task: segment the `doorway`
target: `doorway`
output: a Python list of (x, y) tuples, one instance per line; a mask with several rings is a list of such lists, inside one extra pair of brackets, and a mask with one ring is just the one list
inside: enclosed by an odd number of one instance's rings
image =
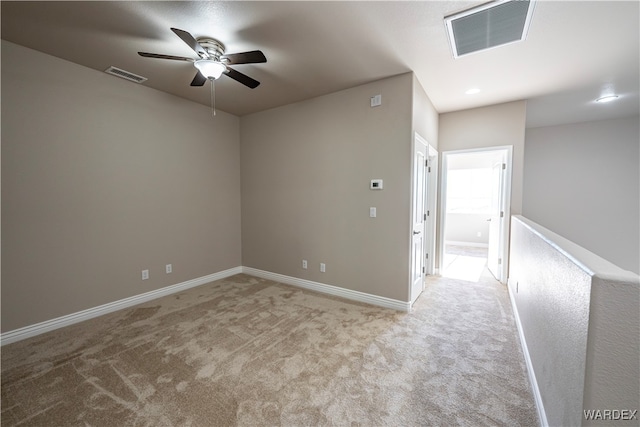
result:
[(440, 243), (439, 252), (440, 256), (439, 271), (442, 276), (473, 282), (479, 281), (481, 277), (490, 274), (498, 281), (505, 283), (507, 276), (508, 248), (508, 233), (510, 213), (510, 194), (512, 146), (452, 151), (443, 153)]

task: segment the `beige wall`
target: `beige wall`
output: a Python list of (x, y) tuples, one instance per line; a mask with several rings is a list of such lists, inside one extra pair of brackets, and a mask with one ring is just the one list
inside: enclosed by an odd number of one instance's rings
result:
[[(2, 331), (8, 331), (241, 265), (240, 228), (239, 118), (219, 111), (214, 120), (206, 107), (3, 41), (2, 46)], [(141, 269), (150, 269), (150, 280), (141, 281)], [(168, 275), (163, 272), (166, 263), (172, 263), (174, 272)]]
[(437, 112), (414, 73), (413, 78), (413, 108), (412, 123), (413, 131), (418, 133), (424, 139), (435, 149), (438, 150), (438, 126), (439, 116)]
[[(412, 133), (415, 128), (433, 145), (437, 145), (437, 114), (418, 82), (410, 73), (241, 119), (220, 111), (214, 120), (206, 107), (3, 41), (2, 96), (2, 332), (23, 327), (242, 265), (330, 284), (402, 301), (408, 301), (410, 177)], [(385, 190), (368, 190), (372, 178), (384, 178)], [(384, 105), (371, 109), (369, 97), (381, 93)], [(369, 218), (369, 206), (378, 207), (378, 218)], [(142, 269), (150, 269), (150, 280), (141, 281)], [(175, 272), (166, 276), (163, 265), (171, 263)], [(301, 270), (301, 259), (309, 260), (309, 270)], [(319, 273), (319, 262), (327, 263), (327, 273)], [(242, 142), (242, 190), (240, 184), (241, 138)], [(41, 68), (47, 68), (47, 80), (38, 73)]]
[[(243, 117), (241, 125), (242, 195), (242, 237), (243, 265), (259, 269), (408, 302), (409, 276), (410, 192), (413, 74), (404, 74), (314, 99)], [(368, 182), (376, 177), (384, 180), (384, 191), (370, 191)], [(382, 106), (370, 108), (370, 96), (382, 94)], [(369, 207), (377, 207), (377, 218), (369, 218)], [(305, 271), (301, 266), (302, 259), (308, 260), (309, 268)], [(321, 262), (326, 264), (326, 274), (318, 271)]]
[(523, 210), (525, 216), (621, 267), (640, 275), (640, 135), (639, 117), (634, 117), (529, 129), (526, 133), (526, 151), (524, 183), (525, 196)]

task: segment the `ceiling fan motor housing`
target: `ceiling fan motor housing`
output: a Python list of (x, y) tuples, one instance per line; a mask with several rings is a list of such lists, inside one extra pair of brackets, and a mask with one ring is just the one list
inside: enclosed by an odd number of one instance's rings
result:
[(196, 40), (206, 51), (209, 56), (209, 59), (213, 59), (220, 62), (220, 58), (225, 52), (225, 46), (219, 41), (215, 39), (206, 37), (200, 37), (196, 39)]

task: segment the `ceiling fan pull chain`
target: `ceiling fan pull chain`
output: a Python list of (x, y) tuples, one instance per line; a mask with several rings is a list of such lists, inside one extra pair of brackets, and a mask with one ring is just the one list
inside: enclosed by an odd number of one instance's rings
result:
[(212, 79), (209, 79), (211, 83), (211, 102), (212, 112), (212, 116), (213, 118), (216, 114), (215, 105), (215, 80), (211, 78)]

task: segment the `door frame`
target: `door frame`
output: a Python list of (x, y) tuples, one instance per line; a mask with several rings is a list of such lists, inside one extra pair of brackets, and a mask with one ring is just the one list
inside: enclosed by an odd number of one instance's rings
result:
[(444, 267), (445, 237), (447, 209), (446, 203), (447, 195), (447, 186), (448, 156), (458, 154), (481, 153), (495, 151), (506, 151), (505, 160), (506, 165), (503, 191), (502, 195), (504, 203), (504, 215), (500, 230), (500, 255), (502, 259), (501, 270), (501, 283), (507, 284), (509, 257), (509, 238), (510, 234), (511, 202), (512, 173), (513, 161), (513, 145), (506, 146), (498, 146), (456, 150), (442, 152), (442, 164), (440, 194), (440, 209), (439, 213), (440, 225), (438, 232), (438, 271), (442, 272)]
[(426, 191), (427, 175), (428, 153), (428, 145), (416, 133), (413, 146), (412, 166), (411, 219), (411, 224), (410, 277), (410, 285), (409, 300), (412, 305), (424, 290), (424, 280), (426, 272), (425, 262), (426, 220)]
[[(413, 283), (412, 269), (414, 260), (413, 255), (413, 233), (414, 221), (413, 214), (415, 209), (413, 196), (416, 171), (416, 148), (417, 144), (423, 144), (426, 148), (426, 158), (428, 162), (428, 166), (425, 165), (425, 179), (423, 183), (423, 200), (425, 212), (428, 210), (429, 214), (424, 224), (423, 247), (423, 259), (424, 271), (422, 275), (423, 280), (426, 274), (435, 274), (436, 228), (436, 222), (438, 162), (438, 152), (430, 143), (415, 131), (412, 142), (411, 159), (410, 213), (409, 218), (410, 229), (409, 244), (409, 268), (408, 291), (409, 301), (412, 305), (419, 295), (416, 296), (412, 295)], [(429, 258), (425, 259), (426, 254), (429, 254)], [(422, 289), (424, 291), (424, 279)]]
[(437, 249), (436, 243), (437, 239), (437, 218), (438, 180), (439, 172), (438, 163), (439, 165), (438, 151), (429, 144), (427, 144), (428, 151), (427, 156), (428, 157), (429, 169), (427, 173), (427, 183), (425, 187), (427, 198), (425, 205), (428, 212), (425, 234), (425, 253), (427, 257), (425, 264), (427, 275), (433, 275), (437, 273), (436, 261)]

